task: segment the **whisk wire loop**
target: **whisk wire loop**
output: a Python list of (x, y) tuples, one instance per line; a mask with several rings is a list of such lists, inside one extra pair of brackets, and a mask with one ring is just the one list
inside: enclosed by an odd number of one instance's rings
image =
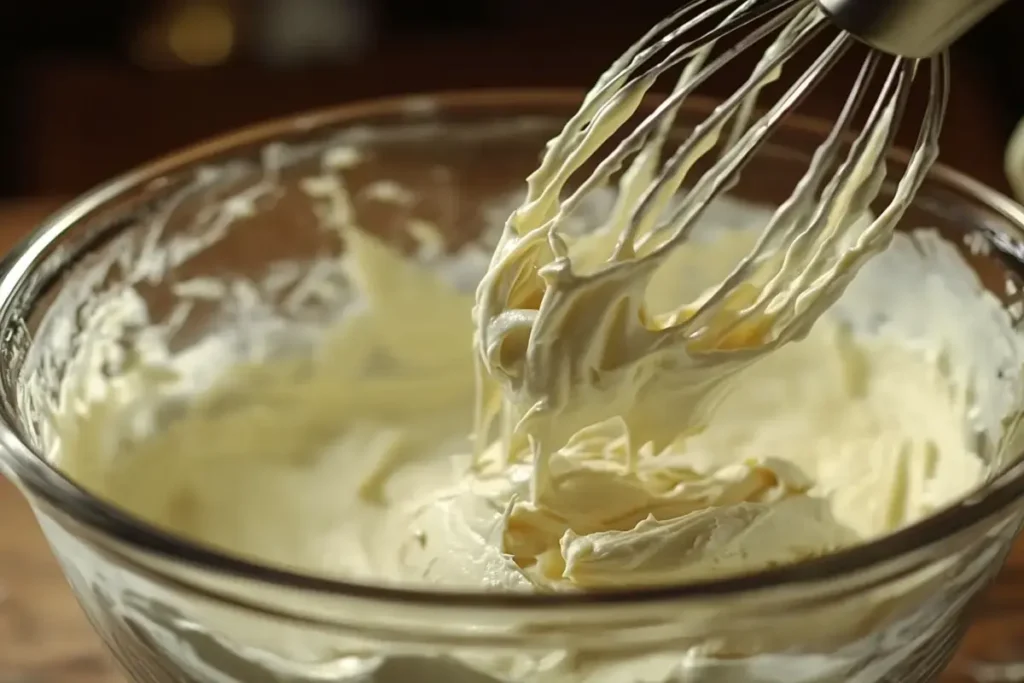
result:
[[(709, 205), (736, 186), (746, 168), (786, 119), (857, 47), (857, 39), (839, 31), (814, 54), (813, 49), (833, 26), (814, 0), (696, 0), (653, 27), (606, 70), (579, 109), (547, 147), (539, 168), (528, 178), (527, 198), (509, 219), (491, 266), (495, 273), (478, 292), (478, 324), (487, 367), (498, 367), (511, 382), (529, 382), (531, 363), (546, 357), (537, 340), (558, 338), (566, 321), (551, 311), (585, 299), (626, 301), (693, 235)], [(886, 246), (938, 152), (938, 139), (948, 98), (949, 60), (947, 53), (924, 59), (900, 58), (867, 49), (836, 121), (786, 200), (782, 201), (748, 251), (720, 284), (691, 305), (654, 318), (639, 310), (643, 329), (634, 329), (636, 314), (609, 319), (624, 330), (595, 330), (595, 336), (632, 340), (617, 350), (616, 367), (625, 367), (653, 348), (684, 345), (694, 364), (718, 358), (751, 358), (806, 334), (821, 311), (838, 297), (869, 257)], [(674, 126), (680, 106), (713, 76), (760, 45), (763, 51), (737, 89), (689, 132)], [(588, 195), (614, 185), (618, 192), (608, 218), (591, 228), (605, 233), (582, 261), (570, 244), (568, 220)], [(912, 90), (923, 75), (930, 80), (927, 105), (909, 161), (898, 180), (889, 178), (889, 150), (905, 117)], [(659, 82), (678, 68), (671, 90), (646, 113), (640, 113)], [(779, 84), (798, 56), (811, 51), (810, 65)], [(611, 356), (596, 345), (579, 362)], [(515, 352), (498, 359), (513, 334)], [(704, 171), (688, 183), (699, 163)]]

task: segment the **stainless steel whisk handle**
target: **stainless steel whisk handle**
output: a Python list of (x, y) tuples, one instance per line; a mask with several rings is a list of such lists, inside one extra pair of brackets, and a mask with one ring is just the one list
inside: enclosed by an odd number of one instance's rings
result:
[(834, 24), (874, 48), (898, 56), (913, 58), (924, 58), (932, 56), (947, 48), (968, 30), (1007, 0), (817, 0), (818, 4), (831, 18)]

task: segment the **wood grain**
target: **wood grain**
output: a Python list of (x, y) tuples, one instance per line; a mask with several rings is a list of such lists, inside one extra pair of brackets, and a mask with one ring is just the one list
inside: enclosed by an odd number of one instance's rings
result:
[[(47, 546), (28, 506), (13, 485), (0, 478), (0, 520), (3, 530), (0, 534), (0, 683), (125, 683), (78, 608)], [(943, 683), (1001, 682), (1024, 681), (1024, 671), (1007, 670), (1000, 678), (995, 668), (1024, 658), (1024, 542), (1019, 542), (997, 582), (987, 591), (978, 608), (977, 617), (949, 674), (943, 677)], [(0, 253), (4, 253), (60, 203), (52, 198), (0, 204)], [(978, 670), (978, 661), (991, 663), (988, 670)]]

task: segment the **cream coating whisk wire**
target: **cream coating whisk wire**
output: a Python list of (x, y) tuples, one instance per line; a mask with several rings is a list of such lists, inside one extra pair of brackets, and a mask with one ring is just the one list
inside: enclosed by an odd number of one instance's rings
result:
[[(674, 373), (677, 385), (713, 384), (778, 345), (804, 336), (816, 319), (839, 295), (870, 256), (884, 249), (936, 156), (950, 86), (948, 53), (924, 59), (905, 58), (868, 50), (836, 122), (787, 200), (781, 203), (750, 253), (699, 304), (656, 316), (645, 309), (642, 291), (673, 251), (689, 239), (708, 203), (728, 190), (782, 121), (834, 68), (858, 39), (839, 31), (768, 107), (757, 108), (767, 87), (778, 79), (785, 65), (833, 27), (827, 14), (809, 0), (698, 0), (659, 23), (615, 61), (586, 96), (580, 108), (548, 146), (539, 168), (529, 177), (526, 199), (508, 220), (487, 276), (478, 288), (475, 316), (481, 372), (497, 378), (520, 407), (511, 422), (559, 413), (558, 426), (515, 428), (521, 439), (562, 441), (592, 420), (623, 413), (649, 385), (665, 384)], [(672, 150), (674, 119), (681, 104), (712, 76), (739, 56), (766, 42), (768, 46), (745, 81)], [(930, 80), (927, 105), (905, 173), (883, 193), (887, 171), (886, 156), (904, 114), (912, 86), (923, 74)], [(567, 220), (586, 197), (617, 178), (618, 200), (606, 224), (595, 228), (608, 239), (581, 256), (580, 241), (567, 230)], [(647, 114), (639, 113), (658, 80), (678, 66), (682, 71), (668, 95)], [(574, 396), (584, 390), (604, 396), (604, 412), (574, 415)], [(498, 415), (500, 400), (493, 396), (482, 401), (479, 424)], [(684, 187), (695, 166), (718, 150), (712, 166)], [(856, 120), (867, 113), (859, 133), (854, 133)], [(613, 398), (628, 383), (630, 396)]]

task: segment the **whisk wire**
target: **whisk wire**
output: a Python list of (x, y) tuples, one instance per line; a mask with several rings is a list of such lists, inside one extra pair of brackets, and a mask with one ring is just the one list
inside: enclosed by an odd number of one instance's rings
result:
[[(548, 146), (538, 169), (528, 178), (527, 199), (511, 217), (493, 259), (507, 263), (477, 298), (487, 365), (504, 367), (515, 382), (530, 382), (530, 368), (544, 356), (532, 346), (537, 339), (557, 339), (565, 320), (551, 313), (570, 300), (617, 301), (628, 307), (617, 327), (635, 325), (635, 304), (647, 330), (616, 331), (637, 342), (619, 349), (628, 356), (683, 340), (695, 363), (724, 353), (749, 358), (806, 333), (824, 304), (837, 298), (863, 262), (887, 243), (937, 153), (937, 139), (948, 97), (949, 63), (946, 53), (929, 59), (930, 96), (913, 153), (898, 182), (887, 185), (888, 151), (905, 114), (914, 83), (926, 62), (868, 51), (837, 119), (787, 199), (781, 202), (750, 250), (721, 283), (697, 304), (656, 318), (648, 317), (636, 293), (692, 234), (711, 202), (732, 188), (787, 117), (850, 52), (857, 40), (841, 32), (763, 108), (757, 103), (797, 54), (806, 51), (831, 23), (813, 0), (696, 0), (656, 25), (607, 69), (580, 108)], [(670, 150), (677, 114), (688, 97), (739, 56), (766, 42), (767, 47), (741, 85)], [(618, 197), (608, 217), (598, 227), (614, 239), (594, 241), (578, 264), (566, 238), (567, 219), (593, 191), (610, 185), (617, 172)], [(658, 80), (676, 66), (683, 66), (670, 92), (645, 115), (638, 115)], [(698, 163), (710, 157), (710, 169), (684, 190), (683, 185)], [(887, 186), (895, 187), (876, 217), (868, 215)], [(516, 351), (506, 359), (494, 357), (514, 333)], [(601, 364), (604, 352), (597, 342), (584, 361)], [(865, 121), (858, 134), (852, 132), (863, 109)], [(542, 297), (537, 296), (537, 277), (545, 282)], [(628, 365), (630, 357), (614, 359), (615, 366)]]
[(866, 87), (876, 71), (881, 57), (873, 52), (861, 66), (850, 94), (847, 98), (835, 124), (822, 144), (814, 152), (808, 168), (797, 183), (795, 190), (779, 207), (769, 220), (752, 249), (733, 269), (730, 273), (699, 306), (689, 322), (690, 329), (699, 330), (707, 323), (707, 317), (737, 285), (751, 274), (751, 270), (771, 256), (772, 251), (789, 242), (805, 227), (812, 214), (813, 203), (816, 199), (822, 184), (835, 164), (854, 117), (863, 101)]
[[(943, 53), (930, 60), (930, 79), (929, 98), (922, 126), (905, 172), (898, 183), (891, 199), (878, 216), (858, 238), (855, 244), (840, 255), (843, 283), (848, 282), (857, 271), (857, 267), (891, 239), (892, 231), (923, 182), (927, 171), (938, 155), (938, 139), (943, 123), (948, 100), (949, 84), (949, 53)], [(797, 312), (793, 322), (793, 327), (806, 327), (813, 322), (810, 304), (823, 298), (826, 303), (837, 298), (841, 288), (825, 287), (827, 274), (823, 274), (807, 291), (798, 293)]]
[[(652, 233), (652, 237), (663, 231), (673, 232), (672, 247), (678, 244), (689, 235), (711, 198), (719, 193), (732, 181), (775, 130), (792, 107), (796, 106), (825, 75), (825, 70), (820, 67), (837, 59), (845, 52), (849, 45), (845, 38), (840, 37), (835, 39), (830, 47), (820, 55), (815, 64), (801, 75), (797, 80), (765, 115), (757, 120), (737, 142), (726, 150), (715, 165), (699, 179), (697, 183), (686, 195), (667, 222)], [(757, 72), (734, 96), (719, 108), (725, 116), (735, 115), (737, 109), (742, 106), (749, 92), (755, 90), (759, 84), (758, 78), (764, 76), (763, 72)], [(765, 65), (766, 71), (770, 72), (787, 59), (791, 51), (799, 50), (816, 32), (820, 26), (809, 27), (809, 34), (797, 36), (792, 45), (778, 55), (779, 63), (773, 60)], [(705, 124), (711, 124), (715, 117), (714, 113)]]
[[(826, 226), (840, 224), (844, 219), (840, 214), (853, 217), (844, 222), (853, 222), (870, 209), (870, 204), (876, 197), (887, 173), (886, 152), (894, 137), (910, 92), (909, 81), (913, 80), (917, 65), (906, 60), (893, 65), (890, 75), (895, 76), (891, 87), (896, 90), (893, 99), (884, 110), (880, 105), (872, 113), (872, 119), (865, 130), (852, 147), (844, 169), (837, 176), (837, 186), (822, 202), (817, 227), (826, 238), (819, 241), (808, 265), (789, 286), (791, 291), (804, 287), (809, 279), (817, 279), (827, 254), (833, 250), (844, 231), (837, 229), (828, 230)], [(798, 247), (803, 256), (814, 241), (809, 235)], [(867, 166), (871, 166), (865, 180), (857, 181), (856, 176)]]
[[(730, 13), (713, 29), (694, 40), (678, 46), (667, 56), (637, 75), (638, 69), (649, 61), (673, 39), (682, 35), (721, 11), (721, 4), (698, 15), (652, 46), (636, 51), (630, 59), (621, 59), (607, 72), (563, 130), (564, 139), (548, 150), (539, 168), (528, 179), (528, 195), (523, 210), (533, 212), (541, 208), (544, 225), (556, 215), (569, 213), (583, 197), (621, 168), (625, 159), (638, 151), (653, 130), (716, 71), (790, 20), (794, 14), (808, 11), (792, 0), (742, 0), (736, 13)], [(698, 57), (722, 38), (786, 5), (790, 6), (758, 26), (705, 68), (695, 69), (685, 88), (677, 89), (599, 164), (597, 168), (570, 197), (561, 203), (561, 212), (554, 207), (567, 181), (638, 109), (649, 89), (662, 74), (686, 60)]]
[[(772, 59), (766, 60), (736, 92), (714, 110), (711, 115), (694, 130), (663, 166), (658, 176), (645, 191), (617, 244), (614, 258), (621, 259), (632, 255), (637, 235), (645, 235), (650, 231), (669, 199), (676, 194), (694, 164), (714, 146), (720, 130), (739, 110), (745, 99), (758, 89), (767, 78), (815, 35), (821, 24), (814, 21), (802, 26), (793, 38), (778, 38), (772, 46), (784, 41)], [(711, 75), (737, 54), (730, 51), (699, 72), (695, 78), (670, 96), (648, 120), (654, 119), (667, 109), (673, 112)], [(767, 35), (756, 32), (746, 38), (751, 44), (756, 43)]]
[[(550, 184), (556, 165), (563, 163), (567, 150), (579, 145), (581, 136), (594, 119), (600, 109), (606, 106), (612, 97), (622, 92), (627, 78), (642, 64), (680, 35), (712, 17), (721, 10), (722, 4), (713, 0), (699, 0), (680, 9), (654, 26), (612, 63), (588, 92), (580, 109), (566, 122), (560, 135), (550, 141), (540, 167), (527, 178), (528, 186), (527, 206), (540, 199), (536, 196), (538, 188), (542, 189)], [(681, 26), (674, 29), (655, 42), (656, 37), (689, 14), (697, 15), (685, 20)], [(728, 0), (727, 5), (749, 4), (752, 0)]]
[[(877, 194), (876, 185), (880, 184), (885, 170), (884, 157), (877, 152), (884, 149), (892, 132), (894, 119), (902, 109), (890, 97), (892, 90), (905, 95), (907, 90), (898, 88), (907, 76), (907, 65), (897, 61), (891, 67), (882, 89), (882, 93), (869, 115), (867, 123), (862, 133), (856, 137), (840, 167), (826, 186), (819, 199), (811, 222), (790, 241), (778, 273), (765, 289), (774, 292), (778, 284), (778, 279), (794, 261), (806, 259), (810, 247), (815, 246), (814, 236), (822, 233), (840, 213), (851, 214), (855, 220), (861, 213), (861, 207), (854, 200), (860, 196)], [(819, 247), (832, 245), (827, 235), (826, 240), (816, 243)], [(797, 277), (805, 277), (806, 271)], [(833, 235), (837, 231), (830, 231), (829, 236)]]
[[(834, 255), (838, 242), (862, 216), (877, 195), (885, 176), (885, 150), (908, 93), (907, 80), (913, 78), (914, 64), (906, 60), (897, 60), (890, 69), (880, 97), (868, 117), (868, 122), (861, 134), (856, 137), (841, 165), (818, 198), (810, 220), (793, 220), (783, 242), (787, 247), (764, 285), (759, 288), (755, 300), (739, 310), (723, 328), (717, 331), (719, 338), (724, 338), (736, 331), (745, 320), (770, 320), (774, 328), (784, 330), (778, 337), (761, 340), (768, 343), (779, 343), (802, 335), (807, 330), (787, 324), (802, 305), (814, 300), (806, 294), (834, 277), (834, 273), (822, 273), (824, 267), (834, 267), (840, 257)], [(837, 133), (842, 120), (832, 130)], [(808, 290), (808, 279), (814, 283)]]

